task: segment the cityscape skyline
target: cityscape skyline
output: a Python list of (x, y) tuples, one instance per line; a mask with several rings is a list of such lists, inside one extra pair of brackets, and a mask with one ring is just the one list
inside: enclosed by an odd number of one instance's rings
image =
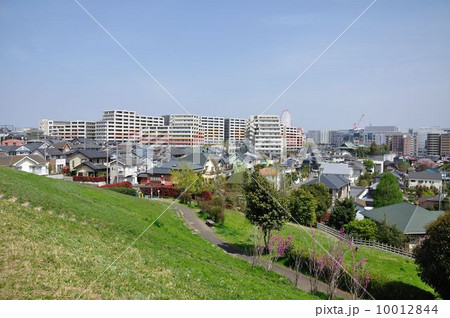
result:
[[(319, 5), (306, 1), (299, 2), (285, 1), (277, 5), (268, 2), (244, 3), (231, 2), (210, 4), (203, 2), (194, 5), (175, 1), (165, 4), (139, 2), (127, 4), (90, 1), (82, 4), (193, 114), (212, 116), (247, 118), (251, 115), (261, 113), (372, 1), (325, 1)], [(450, 126), (448, 104), (450, 93), (450, 64), (445, 53), (450, 45), (446, 17), (450, 11), (446, 1), (437, 1), (432, 4), (415, 1), (399, 1), (388, 4), (377, 1), (287, 93), (268, 110), (267, 114), (280, 114), (283, 109), (291, 109), (294, 125), (306, 129), (350, 129), (362, 114), (366, 115), (361, 125), (395, 125), (402, 129), (430, 126)], [(141, 114), (158, 116), (184, 112), (74, 3), (45, 1), (38, 4), (3, 2), (0, 8), (0, 34), (4, 40), (1, 48), (0, 65), (2, 69), (0, 103), (9, 113), (0, 124), (35, 127), (40, 118), (98, 120), (97, 114), (104, 109), (131, 109)], [(423, 117), (423, 110), (434, 109)]]

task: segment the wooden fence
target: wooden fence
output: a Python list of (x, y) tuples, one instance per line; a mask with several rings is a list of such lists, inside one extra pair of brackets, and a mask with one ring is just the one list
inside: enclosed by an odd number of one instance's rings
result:
[(377, 249), (410, 258), (413, 258), (413, 253), (409, 251), (391, 246), (391, 245), (381, 243), (376, 241), (368, 240), (357, 239), (345, 234), (344, 234), (337, 230), (320, 223), (318, 223), (317, 226), (318, 229), (325, 232), (338, 238), (342, 238), (348, 242), (350, 242), (358, 246), (363, 246)]

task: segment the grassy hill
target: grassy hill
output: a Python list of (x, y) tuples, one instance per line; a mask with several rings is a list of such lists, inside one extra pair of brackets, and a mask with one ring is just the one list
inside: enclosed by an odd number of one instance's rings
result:
[[(396, 297), (404, 297), (408, 298), (407, 291), (415, 289), (415, 294), (430, 296), (434, 293), (433, 289), (420, 280), (417, 274), (417, 266), (412, 259), (407, 258), (375, 249), (363, 247), (359, 247), (357, 254), (358, 259), (364, 257), (368, 259), (369, 270), (372, 276), (381, 277), (391, 282), (390, 288), (394, 289), (401, 285), (402, 288), (398, 290)], [(253, 244), (252, 237), (254, 231), (253, 227), (241, 212), (230, 210), (225, 210), (225, 222), (223, 226), (217, 229), (216, 234), (226, 241), (236, 246), (240, 246), (244, 250), (251, 250)], [(298, 247), (304, 249), (309, 249), (313, 247), (313, 241), (309, 234), (311, 229), (291, 223), (287, 223), (280, 232), (285, 235), (292, 235)], [(332, 236), (319, 230), (315, 231), (316, 238), (324, 248), (328, 248), (331, 240), (338, 240)], [(347, 254), (347, 262), (351, 256)], [(318, 247), (320, 252), (324, 252)], [(204, 217), (202, 214), (198, 216)]]
[[(164, 204), (136, 198), (109, 191), (38, 176), (0, 167), (0, 194), (6, 195), (0, 202), (0, 299), (76, 299), (138, 235), (166, 208)], [(83, 298), (96, 299), (316, 299), (312, 295), (294, 288), (285, 278), (261, 268), (254, 269), (246, 262), (230, 256), (191, 232), (171, 208), (106, 273), (84, 294)], [(16, 203), (5, 199), (13, 197), (19, 198)], [(22, 206), (27, 202), (31, 203), (31, 207)], [(41, 212), (35, 207), (43, 207)]]

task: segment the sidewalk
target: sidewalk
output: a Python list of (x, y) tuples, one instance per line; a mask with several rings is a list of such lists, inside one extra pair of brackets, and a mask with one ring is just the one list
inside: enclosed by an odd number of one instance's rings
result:
[[(174, 203), (173, 208), (179, 211), (188, 226), (206, 240), (222, 249), (229, 254), (247, 261), (251, 263), (252, 261), (252, 257), (216, 236), (211, 228), (206, 225), (204, 221), (197, 217), (196, 213), (187, 207), (176, 203)], [(272, 270), (284, 276), (293, 283), (295, 282), (295, 272), (285, 267), (273, 263)], [(305, 291), (310, 291), (310, 286), (309, 277), (305, 275), (300, 274), (297, 284), (297, 287)], [(352, 299), (351, 294), (341, 290), (337, 290), (336, 295), (337, 297), (345, 299)], [(326, 284), (322, 282), (319, 282), (319, 291), (326, 293)], [(261, 265), (267, 268), (268, 261), (264, 260), (261, 260)]]

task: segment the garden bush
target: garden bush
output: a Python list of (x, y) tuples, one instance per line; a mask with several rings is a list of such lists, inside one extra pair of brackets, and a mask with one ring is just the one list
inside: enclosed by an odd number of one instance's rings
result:
[(82, 176), (78, 176), (74, 175), (72, 179), (73, 181), (88, 182), (102, 182), (106, 181), (106, 177), (104, 176), (98, 177)]
[(132, 187), (132, 183), (128, 181), (123, 181), (123, 182), (108, 184), (106, 184), (99, 187), (101, 188), (126, 188), (131, 189)]
[(136, 190), (132, 188), (118, 187), (105, 187), (105, 189), (116, 192), (121, 193), (126, 195), (135, 196), (136, 196)]

